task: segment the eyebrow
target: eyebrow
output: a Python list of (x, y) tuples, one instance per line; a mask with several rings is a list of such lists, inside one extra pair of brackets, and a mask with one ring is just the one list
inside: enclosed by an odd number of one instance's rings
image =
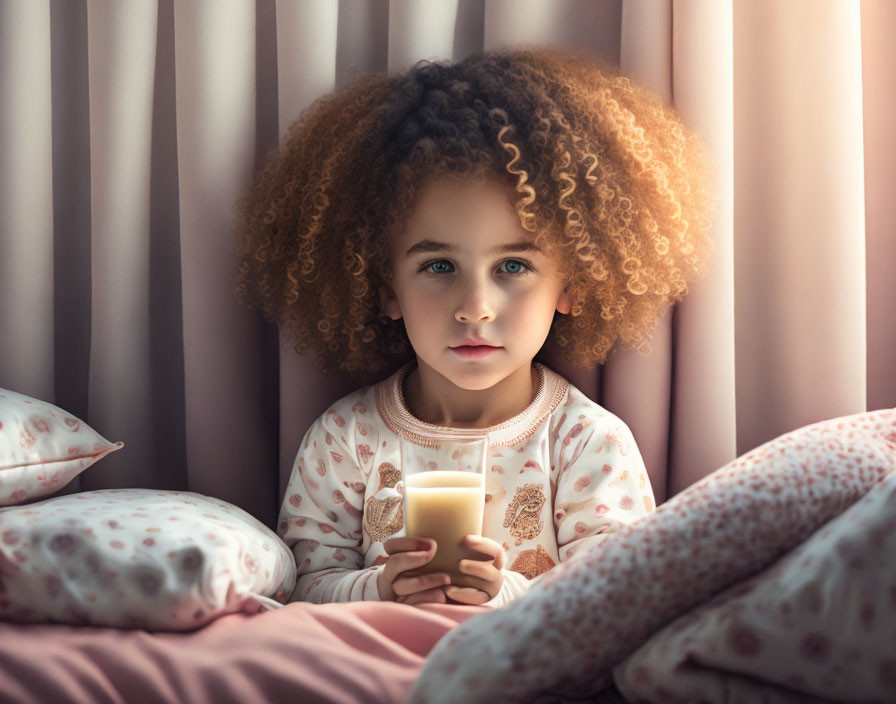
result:
[[(422, 240), (408, 249), (406, 253), (407, 257), (420, 253), (436, 252), (443, 251), (458, 252), (460, 248), (455, 245), (451, 245), (430, 240)], [(497, 246), (488, 252), (489, 255), (501, 253), (514, 252), (529, 252), (543, 254), (543, 251), (532, 242), (518, 242)]]

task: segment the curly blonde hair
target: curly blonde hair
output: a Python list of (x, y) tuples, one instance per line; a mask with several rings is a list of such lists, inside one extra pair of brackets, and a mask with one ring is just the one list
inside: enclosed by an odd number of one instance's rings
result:
[(569, 315), (555, 315), (549, 337), (575, 366), (591, 369), (624, 345), (649, 355), (648, 341), (662, 314), (688, 293), (688, 283), (705, 275), (713, 246), (709, 231), (716, 200), (711, 186), (713, 163), (703, 143), (657, 95), (627, 79), (616, 67), (588, 54), (546, 47), (502, 49), (475, 54), (457, 63), (421, 61), (402, 74), (363, 73), (342, 89), (317, 99), (291, 126), (278, 148), (273, 150), (250, 191), (239, 202), (237, 299), (279, 325), (300, 355), (314, 350), (319, 368), (336, 367), (348, 373), (374, 373), (395, 369), (415, 356), (402, 321), (381, 315), (379, 295), (391, 281), (390, 242), (408, 219), (422, 186), (440, 175), (499, 178), (518, 195), (515, 205), (521, 224), (549, 256), (558, 255), (572, 305)]

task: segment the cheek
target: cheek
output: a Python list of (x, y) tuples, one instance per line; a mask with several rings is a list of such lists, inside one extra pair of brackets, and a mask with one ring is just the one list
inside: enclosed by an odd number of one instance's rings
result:
[(424, 287), (417, 287), (408, 291), (404, 298), (402, 305), (402, 309), (406, 311), (406, 315), (422, 322), (428, 319), (432, 319), (434, 310), (438, 313), (446, 307), (446, 299), (436, 291), (430, 288)]
[(540, 319), (546, 316), (551, 317), (553, 314), (552, 300), (546, 291), (541, 289), (533, 289), (528, 291), (519, 291), (512, 303), (508, 308), (508, 313), (515, 317), (525, 317), (531, 319)]
[(418, 291), (414, 294), (406, 297), (402, 304), (402, 314), (406, 331), (411, 341), (417, 345), (423, 345), (442, 330), (447, 312), (444, 297), (435, 296)]
[(556, 299), (542, 292), (520, 298), (514, 306), (510, 307), (504, 317), (507, 323), (517, 330), (524, 331), (526, 339), (530, 340), (547, 334), (553, 322), (556, 309)]

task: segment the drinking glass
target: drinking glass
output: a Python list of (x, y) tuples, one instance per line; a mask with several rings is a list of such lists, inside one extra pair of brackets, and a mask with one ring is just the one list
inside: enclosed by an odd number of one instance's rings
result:
[(417, 576), (438, 572), (449, 573), (453, 584), (460, 586), (475, 586), (475, 579), (459, 571), (460, 559), (488, 560), (493, 558), (460, 543), (466, 534), (481, 535), (484, 515), (485, 491), (485, 469), (489, 438), (483, 434), (453, 435), (446, 437), (426, 437), (424, 446), (412, 440), (402, 431), (400, 435), (401, 468), (403, 479), (403, 492), (405, 531), (407, 536), (433, 538), (437, 544), (437, 550), (431, 561), (422, 567), (404, 572), (405, 576)]

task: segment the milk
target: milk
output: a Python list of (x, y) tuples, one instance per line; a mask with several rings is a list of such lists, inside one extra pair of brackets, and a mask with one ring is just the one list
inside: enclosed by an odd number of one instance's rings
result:
[(438, 572), (449, 573), (453, 584), (464, 586), (476, 586), (475, 579), (459, 571), (459, 560), (464, 559), (492, 559), (483, 553), (461, 545), (461, 540), (468, 534), (481, 535), (484, 513), (484, 495), (483, 474), (461, 471), (432, 470), (405, 476), (403, 492), (405, 504), (405, 528), (407, 536), (433, 538), (437, 543), (437, 550), (432, 560), (421, 568), (404, 572), (402, 576), (416, 576)]

